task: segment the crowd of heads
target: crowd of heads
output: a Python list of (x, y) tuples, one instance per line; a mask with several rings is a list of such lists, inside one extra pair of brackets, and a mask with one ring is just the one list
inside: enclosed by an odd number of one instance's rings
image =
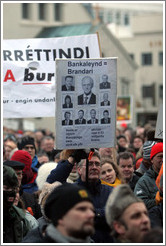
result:
[[(55, 137), (54, 133), (48, 130), (37, 130), (33, 132), (14, 131), (4, 127), (3, 152), (4, 170), (3, 188), (5, 197), (4, 202), (5, 210), (9, 209), (14, 203), (17, 207), (19, 202), (21, 203), (20, 191), (22, 188), (27, 192), (37, 194), (37, 198), (40, 205), (41, 213), (48, 223), (52, 223), (61, 232), (73, 237), (78, 237), (85, 240), (94, 233), (95, 210), (91, 193), (92, 189), (88, 189), (73, 184), (79, 177), (84, 184), (88, 181), (88, 185), (93, 187), (100, 181), (102, 185), (107, 185), (113, 188), (105, 206), (105, 217), (111, 232), (111, 236), (123, 242), (147, 242), (145, 235), (149, 233), (148, 240), (154, 240), (150, 234), (151, 228), (151, 222), (148, 213), (148, 208), (145, 202), (137, 196), (135, 190), (140, 178), (151, 168), (158, 175), (163, 164), (163, 144), (161, 139), (155, 139), (154, 135), (155, 131), (151, 126), (143, 127), (137, 127), (136, 130), (125, 126), (122, 126), (116, 129), (116, 147), (111, 147), (94, 149), (92, 157), (88, 159), (89, 150), (87, 149), (83, 154), (76, 149), (77, 155), (74, 151), (60, 150), (54, 148)], [(66, 184), (58, 183), (49, 184), (47, 178), (57, 166), (59, 161), (68, 160), (75, 157), (75, 162), (68, 178)], [(160, 184), (160, 190), (156, 185), (158, 192), (158, 197), (159, 205), (162, 200), (163, 191)], [(161, 243), (161, 229), (158, 233)], [(82, 112), (80, 109), (80, 117), (82, 117)]]

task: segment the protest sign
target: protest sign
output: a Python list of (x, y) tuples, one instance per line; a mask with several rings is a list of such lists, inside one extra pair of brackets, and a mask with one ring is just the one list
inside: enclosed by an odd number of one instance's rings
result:
[(97, 34), (92, 34), (90, 35), (86, 35), (66, 37), (61, 38), (29, 39), (7, 40), (3, 40), (3, 114), (4, 118), (50, 117), (55, 117), (55, 83), (56, 85), (55, 77), (55, 58), (96, 58), (100, 57), (99, 43)]
[(117, 123), (125, 122), (127, 123), (131, 123), (132, 119), (132, 97), (130, 96), (118, 96), (117, 101)]
[(57, 149), (74, 149), (89, 148), (110, 147), (115, 147), (116, 109), (117, 79), (117, 58), (104, 58), (100, 59), (56, 59), (56, 78), (58, 82), (56, 85), (56, 124), (56, 142), (55, 144)]
[(155, 138), (162, 139), (163, 139), (163, 104), (161, 104), (159, 108), (157, 119), (156, 127), (155, 132)]

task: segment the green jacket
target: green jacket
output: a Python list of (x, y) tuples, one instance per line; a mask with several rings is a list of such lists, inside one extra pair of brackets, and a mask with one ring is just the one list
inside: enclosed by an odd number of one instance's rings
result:
[(138, 181), (135, 187), (134, 191), (135, 195), (141, 199), (142, 199), (146, 206), (148, 210), (152, 207), (156, 205), (155, 197), (158, 190), (158, 189), (155, 182), (158, 175), (158, 173), (154, 171), (153, 167), (150, 167)]
[(18, 243), (22, 242), (23, 237), (25, 236), (30, 229), (30, 225), (28, 221), (25, 217), (25, 212), (21, 209), (13, 205), (10, 209), (8, 214), (6, 218), (4, 215), (3, 232), (3, 242), (6, 243), (10, 242), (9, 243), (13, 242), (14, 243)]

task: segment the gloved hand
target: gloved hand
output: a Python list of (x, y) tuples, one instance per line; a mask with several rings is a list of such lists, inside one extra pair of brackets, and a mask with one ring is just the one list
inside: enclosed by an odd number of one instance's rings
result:
[(85, 150), (81, 149), (77, 149), (79, 150), (76, 150), (69, 156), (73, 157), (76, 163), (79, 163), (81, 159), (87, 159), (88, 157), (88, 155)]

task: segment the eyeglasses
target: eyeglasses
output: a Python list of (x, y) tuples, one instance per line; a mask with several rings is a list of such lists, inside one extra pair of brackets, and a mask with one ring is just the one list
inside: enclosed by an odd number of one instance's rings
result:
[(33, 146), (26, 146), (22, 149), (29, 150), (29, 149), (32, 150), (36, 148)]
[(94, 165), (98, 167), (100, 166), (100, 162), (94, 161), (89, 161), (89, 166), (92, 167)]

